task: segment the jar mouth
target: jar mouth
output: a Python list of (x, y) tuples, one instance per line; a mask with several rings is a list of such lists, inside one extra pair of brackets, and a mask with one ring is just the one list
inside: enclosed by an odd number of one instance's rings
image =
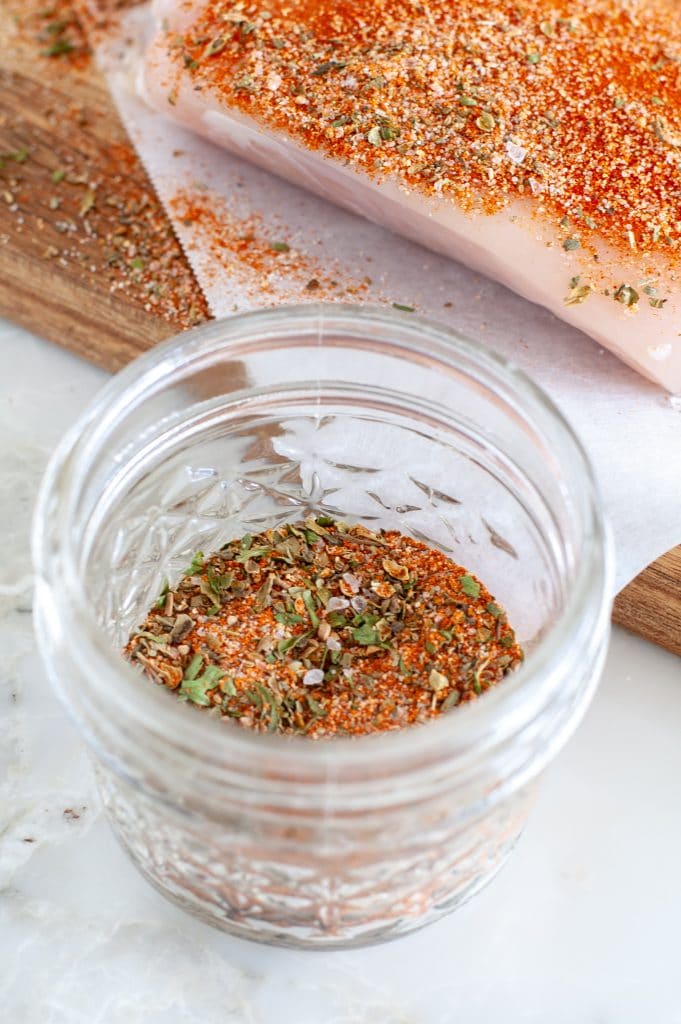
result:
[[(570, 665), (579, 672), (578, 658), (595, 649), (607, 628), (613, 579), (613, 549), (592, 467), (578, 437), (550, 398), (518, 368), (500, 356), (450, 330), (421, 317), (390, 310), (322, 303), (253, 312), (205, 325), (156, 346), (116, 375), (103, 389), (54, 453), (41, 488), (34, 521), (33, 548), (38, 600), (42, 590), (58, 593), (66, 616), (57, 628), (67, 631), (99, 692), (127, 721), (190, 756), (201, 750), (201, 761), (218, 769), (225, 763), (254, 763), (265, 754), (276, 761), (277, 771), (302, 781), (331, 773), (339, 784), (365, 773), (380, 760), (388, 773), (413, 764), (432, 764), (445, 753), (450, 766), (466, 763), (538, 723), (543, 712), (556, 698)], [(95, 458), (117, 416), (188, 363), (198, 361), (215, 350), (238, 356), (263, 333), (274, 332), (285, 322), (289, 331), (315, 326), (321, 335), (330, 323), (340, 332), (378, 325), (409, 333), (409, 356), (451, 368), (463, 362), (483, 378), (497, 381), (518, 408), (531, 409), (533, 425), (558, 431), (571, 452), (576, 475), (573, 498), (581, 510), (584, 524), (581, 548), (576, 554), (576, 570), (559, 614), (517, 671), (477, 700), (426, 723), (377, 735), (329, 738), (313, 742), (304, 737), (265, 735), (225, 724), (211, 715), (190, 713), (156, 686), (139, 687), (139, 675), (115, 648), (90, 607), (79, 571), (74, 530), (84, 469)], [(584, 689), (570, 719), (572, 729), (588, 704), (594, 685)], [(544, 752), (547, 762), (563, 739), (555, 733)], [(76, 715), (81, 730), (88, 733), (87, 724)], [(370, 341), (380, 355), (380, 341)], [(39, 639), (47, 646), (38, 626)]]

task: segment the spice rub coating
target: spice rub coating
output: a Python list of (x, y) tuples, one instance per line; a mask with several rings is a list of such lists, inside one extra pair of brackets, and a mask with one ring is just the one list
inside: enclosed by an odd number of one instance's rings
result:
[(496, 212), (521, 195), (537, 201), (553, 219), (557, 236), (569, 251), (599, 236), (626, 255), (656, 255), (676, 267), (681, 245), (681, 25), (677, 0), (499, 0), (426, 0), (262, 0), (217, 0), (197, 6), (197, 14), (178, 32), (170, 22), (166, 39), (178, 79), (166, 83), (171, 104), (180, 76), (191, 75), (195, 89), (214, 93), (227, 105), (377, 178), (392, 176), (412, 189), (453, 200), (463, 208)]
[(305, 734), (315, 738), (383, 732), (426, 720), (476, 698), (521, 664), (523, 655), (504, 612), (478, 580), (439, 551), (396, 531), (373, 532), (362, 525), (347, 525), (323, 515), (230, 542), (208, 559), (199, 551), (175, 588), (165, 585), (154, 608), (126, 645), (125, 655), (147, 675), (185, 700), (260, 732)]

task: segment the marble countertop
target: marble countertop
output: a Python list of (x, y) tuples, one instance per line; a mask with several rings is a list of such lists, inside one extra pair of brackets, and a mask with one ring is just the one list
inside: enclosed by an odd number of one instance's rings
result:
[(581, 728), (546, 775), (536, 810), (513, 858), (487, 890), (453, 916), (413, 936), (385, 946), (345, 953), (303, 954), (247, 944), (211, 930), (168, 903), (142, 880), (114, 839), (103, 818), (85, 752), (48, 685), (31, 634), (28, 540), (31, 508), (42, 470), (56, 440), (102, 383), (105, 375), (41, 340), (0, 321), (0, 525), (3, 542), (0, 560), (0, 867), (0, 1005), (3, 1019), (21, 1024), (427, 1024), (506, 1022), (566, 1024), (631, 1024), (651, 1021), (681, 1024), (681, 975), (677, 958), (681, 906), (681, 661), (633, 637), (615, 630), (602, 686)]

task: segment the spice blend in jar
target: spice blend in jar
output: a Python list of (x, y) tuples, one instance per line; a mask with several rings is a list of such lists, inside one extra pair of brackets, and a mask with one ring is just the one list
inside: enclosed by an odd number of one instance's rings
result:
[(175, 588), (165, 585), (153, 609), (125, 647), (127, 658), (182, 699), (260, 732), (304, 734), (315, 738), (385, 732), (434, 717), (476, 698), (521, 664), (523, 655), (504, 612), (479, 581), (439, 551), (396, 531), (373, 532), (362, 525), (349, 525), (326, 516), (312, 517), (230, 542), (208, 559), (199, 551)]

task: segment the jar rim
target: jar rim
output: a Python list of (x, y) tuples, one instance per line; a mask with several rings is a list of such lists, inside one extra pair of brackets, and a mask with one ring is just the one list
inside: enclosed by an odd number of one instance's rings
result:
[[(612, 540), (591, 463), (575, 431), (546, 393), (509, 360), (453, 330), (421, 316), (382, 308), (338, 303), (316, 303), (259, 310), (208, 323), (156, 345), (118, 373), (101, 390), (60, 443), (48, 465), (37, 504), (33, 532), (33, 560), (38, 586), (57, 587), (68, 602), (68, 627), (73, 630), (85, 660), (113, 703), (131, 720), (186, 751), (201, 750), (201, 760), (219, 767), (228, 758), (256, 758), (266, 752), (276, 757), (283, 771), (306, 765), (312, 773), (330, 767), (364, 768), (378, 757), (398, 765), (421, 758), (431, 761), (445, 749), (454, 759), (495, 746), (535, 721), (549, 702), (580, 644), (588, 646), (590, 633), (607, 626), (613, 578)], [(218, 350), (233, 357), (247, 340), (285, 327), (290, 333), (331, 328), (338, 332), (359, 332), (363, 326), (383, 327), (409, 334), (409, 353), (452, 369), (462, 362), (487, 379), (491, 375), (542, 422), (558, 432), (572, 452), (579, 477), (577, 499), (584, 509), (584, 532), (575, 575), (560, 613), (521, 667), (478, 700), (422, 725), (361, 737), (335, 737), (312, 743), (306, 737), (263, 735), (247, 729), (229, 728), (211, 715), (188, 714), (156, 687), (139, 688), (139, 675), (112, 645), (90, 609), (77, 571), (71, 524), (83, 460), (93, 456), (109, 424), (128, 402), (179, 369)], [(382, 343), (372, 338), (373, 350)]]

